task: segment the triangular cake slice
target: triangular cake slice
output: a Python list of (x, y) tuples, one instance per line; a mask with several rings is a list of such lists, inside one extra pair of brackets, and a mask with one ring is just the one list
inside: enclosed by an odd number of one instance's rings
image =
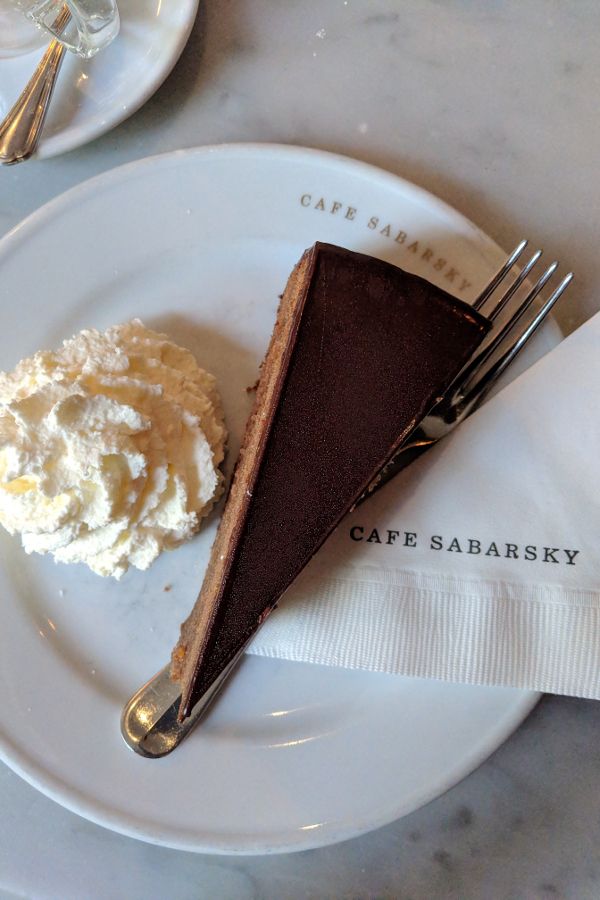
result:
[(182, 687), (181, 719), (187, 717), (198, 700), (249, 639), (291, 583), (440, 396), (487, 333), (490, 323), (466, 305), (424, 280), (383, 261), (319, 242), (304, 254), (288, 281), (262, 371), (257, 395), (201, 592), (173, 653), (171, 675)]

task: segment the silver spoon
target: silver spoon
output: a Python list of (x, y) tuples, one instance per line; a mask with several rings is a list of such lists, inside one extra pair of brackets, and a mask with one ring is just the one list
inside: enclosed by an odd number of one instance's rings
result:
[[(14, 105), (0, 125), (0, 164), (14, 164), (29, 158), (36, 150), (56, 81), (66, 48), (55, 38), (49, 46), (30, 80)], [(53, 24), (53, 29), (60, 34), (71, 20), (71, 13), (65, 4)]]

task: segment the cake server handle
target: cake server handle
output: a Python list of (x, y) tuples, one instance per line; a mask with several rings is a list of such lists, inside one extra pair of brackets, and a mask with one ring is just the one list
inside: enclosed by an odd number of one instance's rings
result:
[(188, 718), (182, 724), (176, 720), (181, 699), (180, 685), (170, 679), (170, 664), (164, 667), (134, 694), (125, 706), (121, 718), (121, 733), (128, 746), (138, 754), (148, 758), (158, 758), (166, 755), (175, 749), (206, 713), (211, 704), (244, 654), (247, 645), (244, 645), (223, 670), (196, 704)]

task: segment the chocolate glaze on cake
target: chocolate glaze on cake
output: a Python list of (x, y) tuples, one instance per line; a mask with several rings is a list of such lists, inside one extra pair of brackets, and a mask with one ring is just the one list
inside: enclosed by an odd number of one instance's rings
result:
[(464, 304), (426, 281), (379, 260), (326, 244), (317, 244), (304, 254), (288, 281), (262, 372), (256, 399), (201, 592), (173, 653), (172, 676), (182, 687), (181, 719), (185, 718), (208, 687), (259, 626), (287, 588), (450, 383), (490, 328), (488, 321)]

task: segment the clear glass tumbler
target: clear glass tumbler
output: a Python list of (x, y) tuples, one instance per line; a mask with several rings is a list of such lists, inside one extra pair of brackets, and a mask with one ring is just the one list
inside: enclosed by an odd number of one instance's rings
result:
[[(118, 33), (120, 23), (116, 0), (0, 0), (2, 4), (8, 4), (13, 14), (17, 12), (46, 32), (57, 38), (69, 49), (81, 56), (87, 58), (91, 57), (111, 42)], [(56, 24), (64, 6), (68, 7), (70, 18), (63, 30), (58, 31)], [(5, 38), (10, 41), (10, 28)], [(13, 36), (13, 44), (19, 39)], [(0, 35), (0, 45), (4, 40)]]
[(8, 58), (25, 54), (47, 43), (47, 36), (30, 21), (25, 18), (12, 4), (12, 0), (0, 0), (0, 58)]

